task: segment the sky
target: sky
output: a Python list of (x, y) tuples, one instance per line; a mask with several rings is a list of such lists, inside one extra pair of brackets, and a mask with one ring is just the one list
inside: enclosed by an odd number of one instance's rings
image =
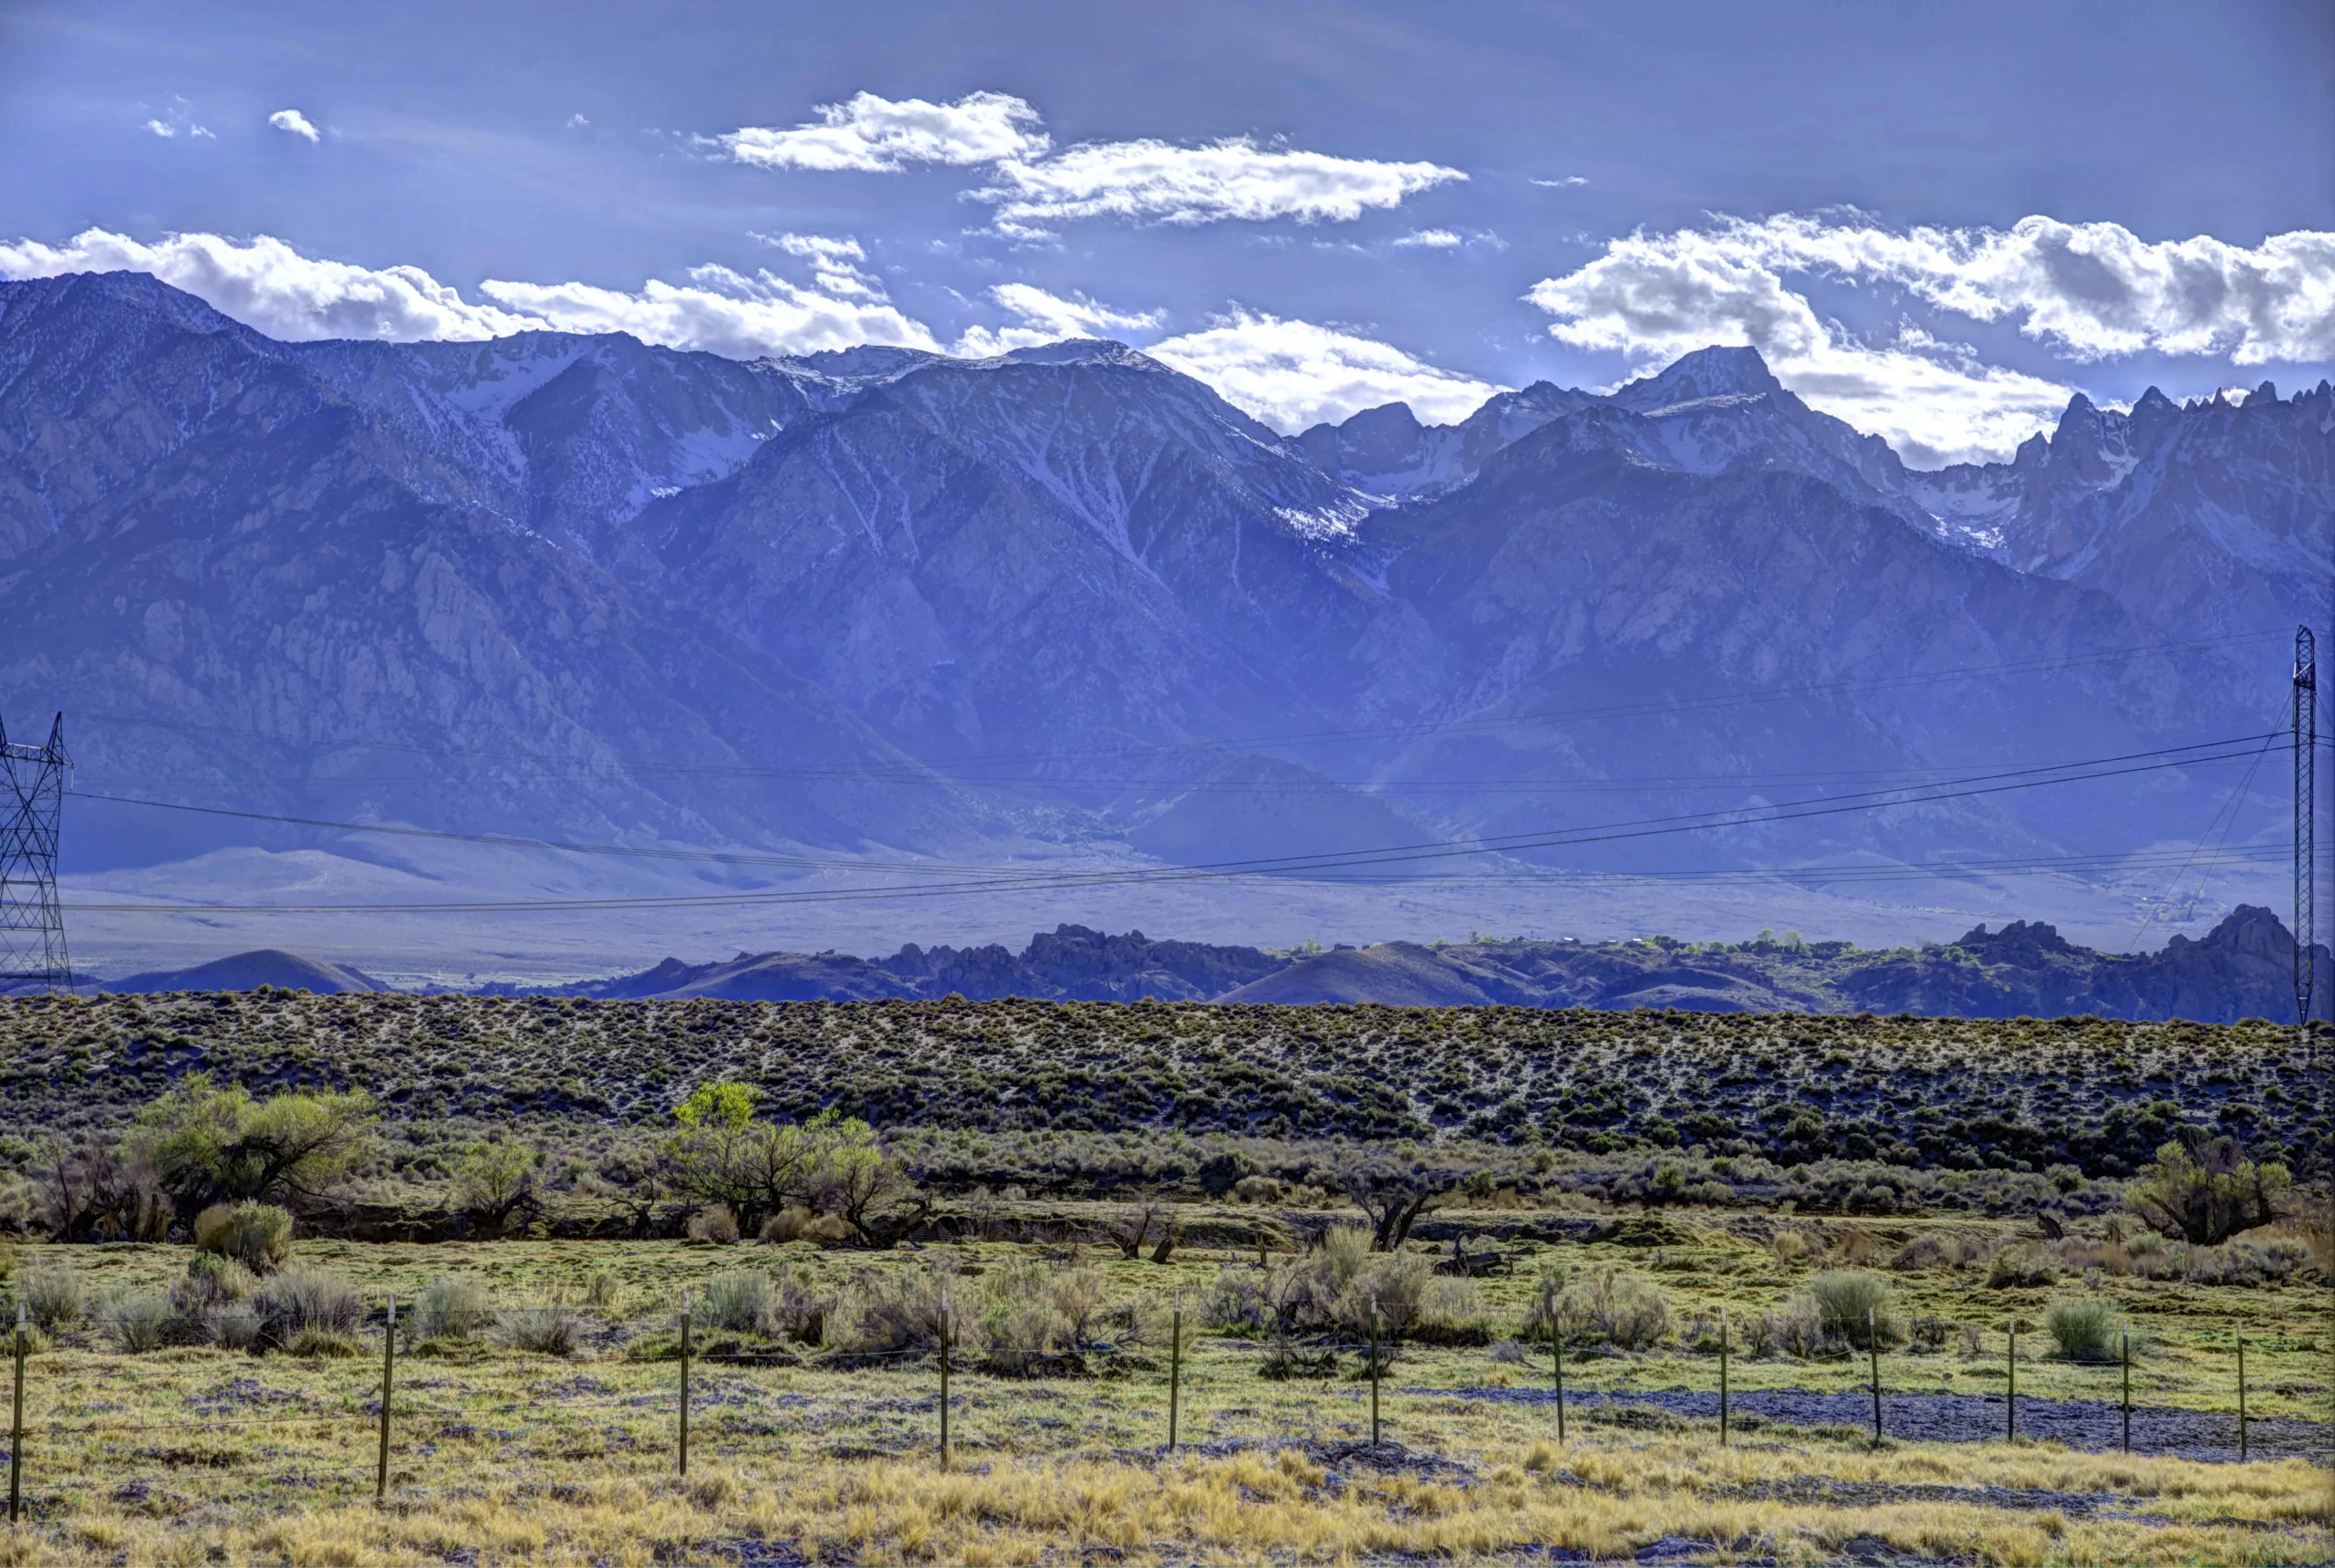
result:
[(2081, 390), (2101, 403), (2316, 381), (2335, 367), (2335, 6), (2318, 0), (2165, 4), (794, 4), (263, 5), (30, 1), (0, 12), (0, 277), (122, 267), (150, 272), (275, 337), (476, 337), (519, 330), (611, 331), (747, 358), (884, 342), (974, 356), (1085, 335), (1142, 346), (1283, 432), (1397, 400), (1436, 423), (1531, 380), (1606, 388), (1707, 343), (1750, 344), (1809, 402), (1887, 438), (1915, 466), (2006, 456)]

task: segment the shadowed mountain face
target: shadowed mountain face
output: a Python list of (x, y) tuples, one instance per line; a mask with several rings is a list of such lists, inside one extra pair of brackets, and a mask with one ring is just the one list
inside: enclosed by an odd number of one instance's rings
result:
[[(112, 274), (0, 286), (0, 711), (67, 710), (85, 776), (143, 795), (262, 811), (548, 835), (983, 855), (1030, 832), (1192, 867), (1614, 822), (1805, 798), (1865, 781), (2125, 753), (2252, 728), (2283, 662), (2271, 642), (2316, 608), (2335, 510), (2335, 391), (2106, 412), (2081, 401), (2013, 463), (1925, 474), (1783, 389), (1749, 350), (1709, 349), (1606, 397), (1542, 386), (1500, 395), (1458, 426), (1427, 428), (1396, 407), (1282, 440), (1190, 379), (1116, 344), (1064, 344), (977, 362), (889, 349), (746, 364), (608, 337), (531, 334), (480, 344), (274, 343), (147, 277)], [(1583, 867), (1785, 866), (1823, 856), (2097, 852), (2195, 836), (2224, 781), (2170, 774), (2110, 791), (2008, 794), (1922, 809), (1568, 851)], [(2210, 636), (2262, 641), (2173, 658), (2121, 651)]]

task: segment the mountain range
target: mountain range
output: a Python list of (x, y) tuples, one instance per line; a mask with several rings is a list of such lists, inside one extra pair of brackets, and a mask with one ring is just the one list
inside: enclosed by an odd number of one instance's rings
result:
[[(1396, 405), (1282, 438), (1194, 380), (1117, 343), (1069, 342), (975, 361), (881, 348), (747, 363), (606, 337), (528, 333), (477, 343), (277, 342), (141, 274), (0, 283), (0, 712), (66, 711), (83, 789), (251, 816), (88, 811), (69, 850), (82, 867), (148, 865), (246, 842), (383, 854), (328, 823), (398, 823), (464, 833), (767, 853), (690, 875), (783, 878), (824, 857), (992, 867), (1031, 852), (1198, 867), (1677, 817), (2268, 731), (2297, 622), (2325, 624), (2335, 521), (2335, 387), (2104, 410), (2081, 397), (2008, 462), (1925, 472), (1784, 389), (1751, 349), (1709, 348), (1604, 395), (1536, 383), (1437, 428)], [(2232, 781), (2204, 769), (1707, 833), (1508, 851), (1496, 866), (1661, 872), (2114, 854), (2202, 836)], [(1381, 882), (1441, 875), (1438, 862), (1396, 859), (1342, 876)]]
[[(838, 953), (742, 952), (731, 961), (692, 964), (673, 958), (638, 972), (557, 987), (487, 986), (483, 993), (554, 995), (612, 1001), (709, 999), (778, 1002), (1028, 998), (1069, 1001), (1527, 1007), (1780, 1013), (1898, 1012), (1984, 1018), (2083, 1015), (2216, 1023), (2292, 1017), (2293, 936), (2270, 909), (2241, 905), (2198, 940), (2175, 933), (2158, 952), (2112, 955), (2070, 943), (2049, 923), (2015, 921), (1991, 932), (1983, 923), (1951, 942), (1878, 950), (1765, 932), (1745, 943), (1692, 943), (1664, 937), (1620, 941), (1391, 942), (1295, 951), (1150, 939), (1139, 930), (1114, 935), (1068, 924), (1033, 936), (1023, 950), (906, 946), (887, 959)], [(256, 950), (184, 971), (132, 975), (98, 988), (118, 992), (248, 990), (268, 985), (326, 993), (388, 989), (362, 972), (276, 950)], [(2335, 963), (2324, 943), (2313, 948), (2318, 987), (2335, 987)]]

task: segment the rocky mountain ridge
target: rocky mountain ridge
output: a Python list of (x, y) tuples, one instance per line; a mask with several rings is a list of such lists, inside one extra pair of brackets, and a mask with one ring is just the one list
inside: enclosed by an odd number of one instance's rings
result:
[[(1149, 939), (1138, 930), (1116, 936), (1069, 924), (1034, 936), (1019, 954), (999, 943), (971, 949), (904, 947), (889, 959), (771, 951), (696, 965), (673, 958), (637, 973), (551, 988), (489, 987), (480, 994), (572, 996), (607, 1000), (848, 1001), (1024, 998), (1073, 1001), (1681, 1010), (1708, 1012), (1841, 1013), (1860, 1012), (1985, 1018), (2088, 1014), (2128, 1020), (2219, 1023), (2292, 1017), (2292, 935), (2270, 909), (2241, 905), (2201, 940), (2175, 935), (2156, 953), (2111, 954), (2074, 946), (2046, 923), (2014, 921), (1991, 933), (1982, 924), (1953, 943), (1881, 950), (1764, 934), (1745, 943), (1683, 943), (1666, 938), (1603, 942), (1482, 941), (1427, 945), (1406, 942), (1292, 951)], [(359, 971), (273, 953), (249, 953), (182, 972), (132, 976), (100, 988), (119, 992), (249, 989), (265, 983), (321, 991), (379, 988)], [(2335, 985), (2335, 959), (2316, 948), (2320, 995)]]
[[(1181, 865), (1402, 846), (1772, 805), (1882, 780), (2134, 751), (2225, 733), (2268, 694), (2334, 528), (2335, 390), (2104, 411), (2081, 402), (2014, 463), (1928, 475), (1783, 389), (1752, 351), (1710, 348), (1606, 396), (1536, 385), (1433, 430), (1389, 409), (1283, 440), (1194, 380), (1117, 343), (1066, 343), (974, 361), (877, 348), (747, 364), (607, 337), (526, 334), (483, 344), (275, 343), (149, 277), (107, 274), (0, 286), (0, 707), (69, 711), (85, 775), (149, 797), (293, 815), (597, 840), (988, 859), (1031, 834)], [(2139, 789), (2014, 795), (1613, 846), (1510, 853), (1594, 867), (1687, 864), (1778, 869), (1847, 855), (1900, 863), (2055, 849), (2102, 853), (2194, 836), (2225, 783), (2171, 773)], [(187, 854), (189, 837), (159, 830), (119, 857)], [(2174, 639), (2247, 642), (2174, 660), (2146, 650)]]

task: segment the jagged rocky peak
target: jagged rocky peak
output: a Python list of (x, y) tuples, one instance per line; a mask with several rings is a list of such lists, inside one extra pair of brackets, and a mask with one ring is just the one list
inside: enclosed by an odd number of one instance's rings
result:
[(1111, 339), (1072, 339), (1012, 350), (998, 358), (1013, 364), (1065, 366), (1106, 365), (1164, 371), (1168, 368), (1126, 344)]
[(2292, 961), (2296, 943), (2291, 932), (2276, 912), (2265, 907), (2241, 904), (2194, 945), (2189, 938), (2176, 933), (2166, 943), (2167, 951), (2191, 947), (2223, 950), (2257, 958)]
[(2043, 921), (2013, 920), (1991, 935), (1983, 922), (1960, 938), (1955, 945), (2004, 962), (2047, 953), (2071, 954), (2079, 950), (2062, 937), (2054, 926)]
[(1755, 348), (1746, 347), (1714, 347), (1688, 353), (1655, 376), (1630, 382), (1613, 395), (1614, 404), (1645, 414), (1713, 398), (1773, 395), (1785, 390)]

